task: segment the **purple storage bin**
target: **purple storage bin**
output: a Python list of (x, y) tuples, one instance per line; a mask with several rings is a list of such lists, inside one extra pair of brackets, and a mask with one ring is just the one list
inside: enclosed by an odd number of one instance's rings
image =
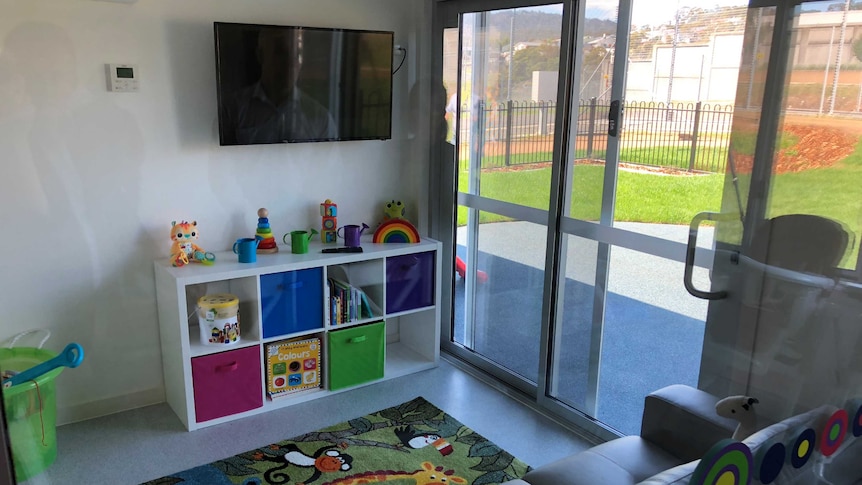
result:
[(435, 256), (434, 251), (386, 258), (386, 313), (390, 314), (435, 305)]

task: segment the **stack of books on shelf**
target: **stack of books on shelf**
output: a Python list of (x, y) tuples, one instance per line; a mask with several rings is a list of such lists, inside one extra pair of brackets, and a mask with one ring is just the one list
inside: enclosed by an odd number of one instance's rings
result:
[(329, 325), (340, 325), (360, 320), (379, 316), (379, 312), (362, 289), (351, 285), (335, 278), (329, 278), (327, 282), (329, 297)]
[(317, 337), (278, 341), (265, 344), (267, 393), (271, 399), (297, 393), (303, 391), (314, 390), (321, 387), (321, 340)]

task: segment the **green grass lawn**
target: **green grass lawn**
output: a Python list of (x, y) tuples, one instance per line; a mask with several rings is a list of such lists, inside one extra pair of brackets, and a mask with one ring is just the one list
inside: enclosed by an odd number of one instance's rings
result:
[[(617, 192), (616, 221), (657, 222), (672, 224), (688, 224), (695, 213), (705, 210), (718, 210), (723, 176), (717, 174), (694, 176), (666, 176), (620, 171)], [(481, 195), (525, 206), (548, 210), (551, 168), (537, 170), (512, 172), (484, 172), (481, 178)], [(577, 165), (574, 172), (571, 211), (571, 217), (587, 220), (598, 220), (601, 210), (601, 192), (604, 167), (599, 165)], [(496, 214), (482, 213), (479, 222), (494, 222), (508, 219)], [(461, 171), (458, 190), (467, 191), (466, 172)], [(459, 206), (458, 225), (466, 224), (466, 209)]]
[(771, 191), (768, 218), (786, 214), (803, 213), (824, 216), (843, 224), (852, 235), (850, 246), (840, 264), (841, 267), (852, 269), (856, 263), (859, 245), (862, 240), (862, 198), (859, 191), (862, 186), (862, 140), (851, 155), (832, 167), (785, 174), (775, 177)]
[[(850, 267), (855, 264), (858, 244), (862, 238), (862, 200), (859, 196), (859, 188), (862, 183), (862, 140), (853, 153), (833, 167), (774, 175), (771, 190), (768, 217), (794, 213), (821, 215), (843, 223), (854, 236), (854, 242), (842, 262), (842, 267)], [(670, 224), (688, 224), (696, 213), (703, 211), (720, 211), (725, 175), (672, 176), (620, 171), (617, 189), (616, 221)], [(481, 195), (487, 197), (544, 210), (548, 209), (551, 173), (550, 167), (535, 170), (506, 172), (502, 171), (483, 172), (481, 176)], [(571, 216), (580, 219), (594, 221), (599, 219), (604, 166), (598, 165), (575, 165), (573, 180)], [(480, 216), (480, 223), (508, 220), (502, 216), (483, 212)], [(459, 190), (467, 192), (467, 172), (461, 170), (459, 178)], [(467, 213), (465, 208), (459, 206), (458, 225), (465, 225)], [(745, 175), (740, 175), (740, 189), (745, 195), (747, 184)]]
[[(633, 147), (621, 149), (620, 160), (624, 162), (684, 169), (689, 169), (691, 150), (686, 146), (657, 146), (655, 147)], [(694, 170), (722, 172), (727, 158), (727, 147), (709, 147), (703, 146), (698, 148), (694, 166)], [(514, 165), (522, 160), (537, 161), (552, 161), (552, 152), (537, 152), (539, 153), (517, 154), (511, 154)], [(494, 167), (498, 168), (505, 166), (505, 155), (486, 155), (483, 160), (485, 168)], [(592, 158), (599, 159), (605, 159), (605, 150), (593, 150)], [(576, 159), (586, 158), (586, 149), (578, 149), (575, 154)], [(462, 159), (461, 164), (462, 169), (467, 168), (467, 162)]]

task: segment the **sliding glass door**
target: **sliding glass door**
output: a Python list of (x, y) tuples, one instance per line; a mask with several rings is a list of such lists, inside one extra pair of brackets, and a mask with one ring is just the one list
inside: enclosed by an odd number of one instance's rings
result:
[[(733, 220), (716, 222), (715, 283), (709, 308), (700, 386), (717, 395), (746, 393), (760, 397), (758, 413), (773, 422), (824, 405), (843, 407), (856, 401), (862, 381), (862, 362), (858, 350), (862, 337), (858, 318), (862, 310), (862, 263), (858, 257), (862, 232), (862, 174), (859, 163), (862, 135), (862, 96), (856, 51), (862, 16), (849, 2), (797, 2), (757, 1), (748, 9), (730, 154), (735, 176), (726, 176), (723, 201), (721, 213), (734, 215)], [(831, 483), (849, 483), (842, 476)]]
[[(555, 145), (559, 142), (555, 125), (563, 19), (561, 4), (492, 9), (493, 2), (475, 10), (468, 8), (459, 11), (459, 27), (445, 31), (453, 40), (445, 45), (459, 48), (443, 70), (452, 130), (451, 140), (455, 147), (457, 196), (454, 241), (455, 250), (454, 315), (451, 342), (485, 368), (502, 375), (526, 390), (534, 390), (539, 378), (543, 302), (546, 277), (548, 220), (552, 186), (552, 170)], [(529, 55), (534, 65), (543, 66), (541, 71), (529, 71), (513, 60)], [(527, 28), (539, 33), (540, 41), (519, 42)]]
[[(639, 432), (643, 395), (670, 383), (697, 385), (707, 303), (686, 293), (683, 278), (689, 220), (701, 211), (718, 211), (721, 175), (698, 168), (703, 157), (695, 148), (720, 144), (698, 125), (707, 109), (699, 101), (718, 96), (719, 88), (706, 89), (706, 79), (690, 80), (690, 61), (681, 68), (666, 64), (673, 55), (685, 60), (702, 54), (685, 51), (671, 37), (667, 45), (655, 41), (648, 56), (630, 45), (639, 12), (655, 13), (646, 0), (535, 3), (506, 1), (452, 1), (438, 3), (436, 24), (440, 81), (446, 90), (449, 147), (441, 163), (440, 237), (451, 247), (451, 315), (444, 319), (444, 350), (495, 376), (534, 399), (540, 404), (603, 437)], [(708, 287), (711, 258), (701, 253), (693, 261), (692, 282)], [(684, 25), (689, 18), (667, 9), (667, 24), (682, 23), (676, 34), (697, 32), (700, 27)], [(712, 247), (708, 228), (698, 242), (703, 247)], [(627, 83), (627, 72), (637, 68), (635, 83)], [(647, 84), (640, 76), (648, 71), (654, 80)], [(717, 125), (702, 123), (711, 135)], [(671, 162), (658, 155), (674, 152)], [(718, 69), (706, 70), (718, 80)]]

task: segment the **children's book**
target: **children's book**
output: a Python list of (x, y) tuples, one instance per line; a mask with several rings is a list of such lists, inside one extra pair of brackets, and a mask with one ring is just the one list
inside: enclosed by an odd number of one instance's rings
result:
[(362, 310), (363, 314), (363, 318), (374, 318), (374, 313), (372, 307), (369, 301), (367, 296), (364, 291), (360, 291), (361, 303)]
[(328, 324), (333, 326), (353, 322), (367, 318), (372, 318), (382, 313), (378, 307), (373, 303), (362, 289), (335, 278), (329, 278), (327, 284), (330, 301), (328, 320)]
[(273, 398), (320, 387), (322, 382), (320, 374), (321, 364), (320, 360), (321, 352), (321, 342), (319, 337), (278, 341), (265, 344), (266, 352), (266, 381), (268, 395)]

